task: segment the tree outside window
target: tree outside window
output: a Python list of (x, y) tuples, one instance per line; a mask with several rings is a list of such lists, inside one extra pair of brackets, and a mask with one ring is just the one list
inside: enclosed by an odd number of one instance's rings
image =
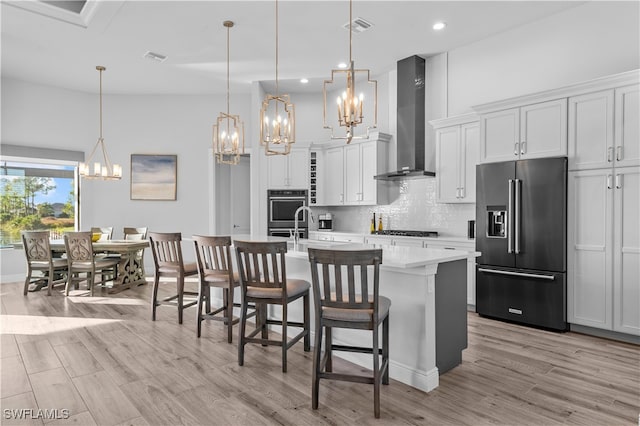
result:
[(7, 247), (21, 242), (20, 231), (25, 230), (49, 230), (53, 238), (61, 238), (63, 232), (76, 229), (76, 166), (68, 164), (58, 164), (12, 161), (2, 161), (0, 165), (0, 247)]

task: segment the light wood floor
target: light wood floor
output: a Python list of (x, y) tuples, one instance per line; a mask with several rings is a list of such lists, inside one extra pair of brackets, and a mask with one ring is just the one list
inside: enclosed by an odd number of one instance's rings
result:
[[(150, 285), (146, 285), (114, 295), (64, 297), (59, 292), (48, 298), (45, 291), (21, 295), (22, 283), (0, 284), (1, 302), (1, 424), (44, 424), (42, 419), (20, 422), (7, 418), (7, 409), (70, 410), (68, 420), (43, 420), (48, 426), (69, 423), (80, 425), (175, 425), (179, 424), (224, 425), (305, 424), (361, 425), (367, 424), (470, 425), (497, 424), (510, 425), (575, 424), (592, 425), (637, 425), (640, 411), (640, 347), (573, 333), (559, 334), (488, 320), (469, 313), (469, 348), (465, 350), (462, 364), (440, 378), (440, 387), (427, 394), (395, 381), (381, 390), (381, 419), (374, 420), (371, 385), (322, 381), (319, 410), (311, 410), (311, 355), (303, 352), (301, 342), (290, 349), (288, 374), (281, 373), (279, 347), (248, 346), (244, 368), (237, 365), (237, 345), (227, 343), (220, 322), (205, 322), (201, 339), (195, 338), (195, 307), (185, 311), (185, 324), (178, 325), (175, 307), (160, 307), (157, 322), (150, 322)], [(350, 367), (346, 362), (337, 362), (336, 369)]]

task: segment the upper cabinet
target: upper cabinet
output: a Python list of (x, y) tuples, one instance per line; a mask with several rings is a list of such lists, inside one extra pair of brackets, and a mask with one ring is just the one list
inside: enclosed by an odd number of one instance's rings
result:
[(275, 155), (267, 157), (268, 165), (268, 189), (307, 189), (309, 186), (308, 182), (309, 170), (309, 153), (308, 148), (292, 148), (288, 155)]
[(567, 100), (564, 98), (527, 105), (520, 107), (482, 113), (480, 117), (480, 162), (485, 163), (513, 160), (518, 159), (526, 159), (567, 155)]
[(639, 132), (640, 122), (640, 111), (639, 84), (599, 91), (569, 98), (569, 170), (583, 170), (616, 167), (636, 166), (640, 164), (640, 136)]
[(619, 88), (615, 90), (615, 160), (617, 166), (636, 166), (640, 165), (640, 85), (636, 84), (635, 85)]
[(317, 205), (365, 205), (386, 204), (388, 200), (387, 183), (375, 180), (374, 176), (388, 171), (387, 166), (389, 151), (388, 147), (390, 135), (375, 133), (370, 139), (362, 140), (353, 140), (350, 144), (346, 144), (326, 146), (319, 149), (313, 148), (319, 152), (317, 167), (319, 177), (317, 184), (318, 201)]
[(475, 180), (476, 176), (475, 168), (479, 160), (479, 123), (475, 113), (461, 116), (431, 121), (430, 123), (436, 131), (436, 198), (439, 203), (475, 203)]

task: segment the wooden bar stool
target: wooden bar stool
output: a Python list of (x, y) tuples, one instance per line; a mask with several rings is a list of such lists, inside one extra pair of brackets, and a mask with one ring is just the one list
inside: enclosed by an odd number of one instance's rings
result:
[[(242, 366), (244, 362), (244, 347), (246, 343), (258, 343), (264, 345), (276, 345), (282, 347), (282, 371), (287, 372), (287, 350), (303, 337), (304, 339), (304, 351), (310, 351), (309, 319), (309, 295), (310, 283), (304, 280), (296, 279), (287, 279), (286, 274), (285, 254), (287, 250), (287, 241), (277, 242), (252, 242), (235, 240), (238, 267), (242, 297), (239, 333), (238, 354), (238, 363)], [(288, 321), (288, 304), (300, 298), (303, 298), (303, 322)], [(254, 303), (259, 312), (256, 316), (256, 329), (249, 334), (245, 335), (247, 315), (249, 303)], [(282, 320), (268, 319), (267, 309), (268, 305), (282, 305)], [(270, 340), (268, 334), (268, 325), (282, 325), (282, 340)], [(288, 326), (303, 328), (301, 332), (288, 340)], [(261, 332), (261, 338), (254, 337)]]
[[(148, 234), (153, 256), (155, 268), (154, 283), (152, 294), (152, 321), (156, 321), (156, 308), (166, 302), (177, 302), (179, 324), (183, 323), (183, 310), (198, 303), (196, 299), (184, 304), (184, 295), (197, 296), (198, 293), (184, 290), (184, 282), (186, 277), (197, 275), (198, 271), (196, 263), (184, 263), (181, 246), (181, 233), (164, 233), (150, 232)], [(159, 303), (157, 298), (159, 282), (162, 278), (175, 278), (177, 287), (175, 295), (163, 299)]]
[[(319, 379), (327, 379), (374, 384), (374, 416), (380, 418), (380, 383), (389, 384), (389, 310), (391, 303), (389, 299), (379, 295), (379, 266), (382, 261), (382, 250), (326, 250), (309, 248), (308, 253), (311, 267), (315, 312), (315, 343), (313, 361), (312, 400), (312, 409), (318, 409)], [(336, 373), (332, 372), (332, 354), (333, 350), (373, 354), (373, 376), (366, 376)], [(373, 347), (363, 347), (332, 344), (332, 328), (371, 330), (373, 335)], [(324, 357), (321, 358), (321, 350), (323, 329), (326, 333)], [(379, 344), (379, 327), (382, 323), (382, 349)], [(368, 293), (372, 286), (373, 294)], [(369, 269), (374, 276), (369, 276)]]
[[(232, 343), (232, 333), (233, 325), (238, 323), (239, 318), (233, 318), (233, 310), (234, 306), (240, 307), (240, 304), (234, 304), (234, 289), (239, 286), (239, 279), (238, 274), (234, 273), (231, 254), (231, 236), (207, 236), (193, 235), (200, 284), (198, 300), (197, 327), (197, 336), (201, 337), (201, 325), (203, 320), (214, 320), (223, 321), (227, 328), (227, 337), (228, 343)], [(211, 301), (211, 287), (222, 288), (223, 296), (222, 306), (212, 310)], [(255, 316), (254, 308), (249, 316)]]

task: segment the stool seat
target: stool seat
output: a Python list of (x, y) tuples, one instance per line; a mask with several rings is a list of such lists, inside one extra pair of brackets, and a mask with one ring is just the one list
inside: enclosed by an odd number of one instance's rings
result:
[(183, 265), (173, 264), (165, 264), (159, 263), (159, 272), (163, 274), (179, 274), (182, 270), (185, 275), (195, 275), (198, 269), (196, 263), (184, 263)]
[[(328, 307), (326, 306), (322, 308), (322, 315), (325, 320), (329, 320), (355, 322), (365, 322), (378, 321), (388, 315), (391, 304), (391, 300), (383, 296), (378, 296), (378, 308), (377, 317), (373, 319), (373, 309), (349, 309)], [(373, 303), (372, 298), (369, 298), (369, 302)], [(360, 303), (357, 299), (356, 303)]]
[[(271, 299), (281, 299), (284, 293), (282, 288), (252, 287), (247, 287), (247, 296), (249, 297)], [(307, 281), (300, 279), (287, 279), (286, 284), (286, 295), (290, 298), (295, 298), (309, 291), (311, 284)]]

